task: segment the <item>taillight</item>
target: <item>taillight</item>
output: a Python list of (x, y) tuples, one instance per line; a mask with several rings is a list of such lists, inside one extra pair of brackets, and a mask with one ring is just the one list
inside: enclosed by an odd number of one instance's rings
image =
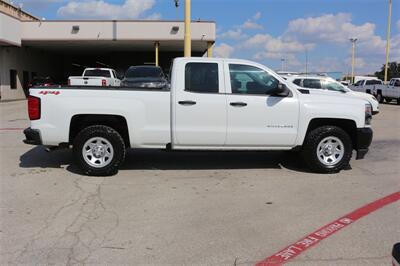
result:
[(71, 81), (72, 80), (68, 79), (68, 86), (72, 85), (71, 84)]
[(41, 105), (40, 98), (33, 96), (29, 96), (28, 99), (28, 111), (29, 119), (32, 120), (36, 120), (40, 119), (41, 111)]
[(104, 78), (102, 81), (102, 86), (106, 86), (106, 80)]

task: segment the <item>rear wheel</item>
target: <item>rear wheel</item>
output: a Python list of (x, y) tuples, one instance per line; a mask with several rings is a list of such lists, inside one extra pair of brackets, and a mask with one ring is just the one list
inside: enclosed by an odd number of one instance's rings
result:
[(322, 126), (310, 131), (306, 138), (303, 147), (302, 154), (308, 166), (315, 172), (326, 173), (336, 172), (341, 170), (348, 166), (352, 155), (352, 144), (351, 139), (347, 133), (341, 128), (334, 126)]
[(88, 175), (99, 176), (107, 176), (117, 173), (119, 166), (124, 160), (125, 156), (125, 145), (123, 140), (119, 133), (110, 127), (101, 125), (95, 125), (83, 129), (76, 137), (74, 141), (73, 150), (74, 156), (84, 173)]

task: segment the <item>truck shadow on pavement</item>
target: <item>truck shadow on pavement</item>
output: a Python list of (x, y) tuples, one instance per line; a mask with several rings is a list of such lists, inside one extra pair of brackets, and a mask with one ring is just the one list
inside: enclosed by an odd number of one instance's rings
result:
[[(207, 151), (173, 151), (151, 150), (128, 150), (126, 156), (124, 164), (120, 168), (120, 170), (198, 170), (239, 169), (288, 169), (301, 172), (309, 172), (309, 171), (297, 153), (277, 151), (255, 151), (215, 151), (211, 152)], [(75, 174), (83, 174), (73, 162), (72, 150), (59, 150), (50, 152), (46, 152), (44, 147), (37, 146), (20, 156), (20, 162), (19, 166), (23, 168), (61, 168), (66, 167), (67, 170)]]

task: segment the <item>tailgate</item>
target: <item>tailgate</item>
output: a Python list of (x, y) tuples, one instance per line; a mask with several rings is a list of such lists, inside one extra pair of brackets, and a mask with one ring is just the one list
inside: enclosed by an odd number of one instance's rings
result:
[(69, 81), (69, 85), (74, 86), (105, 86), (109, 84), (109, 82), (106, 78), (102, 77), (82, 77), (78, 78), (70, 78)]

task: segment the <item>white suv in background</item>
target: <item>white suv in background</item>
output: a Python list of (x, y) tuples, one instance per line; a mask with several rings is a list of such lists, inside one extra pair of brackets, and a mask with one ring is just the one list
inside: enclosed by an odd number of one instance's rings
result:
[(284, 78), (301, 88), (308, 89), (316, 90), (320, 90), (321, 93), (336, 94), (338, 93), (345, 94), (352, 97), (356, 97), (367, 101), (371, 104), (372, 108), (373, 114), (379, 113), (379, 103), (373, 95), (361, 92), (354, 91), (343, 85), (332, 78), (323, 76), (315, 76), (298, 75), (294, 76), (285, 76)]

